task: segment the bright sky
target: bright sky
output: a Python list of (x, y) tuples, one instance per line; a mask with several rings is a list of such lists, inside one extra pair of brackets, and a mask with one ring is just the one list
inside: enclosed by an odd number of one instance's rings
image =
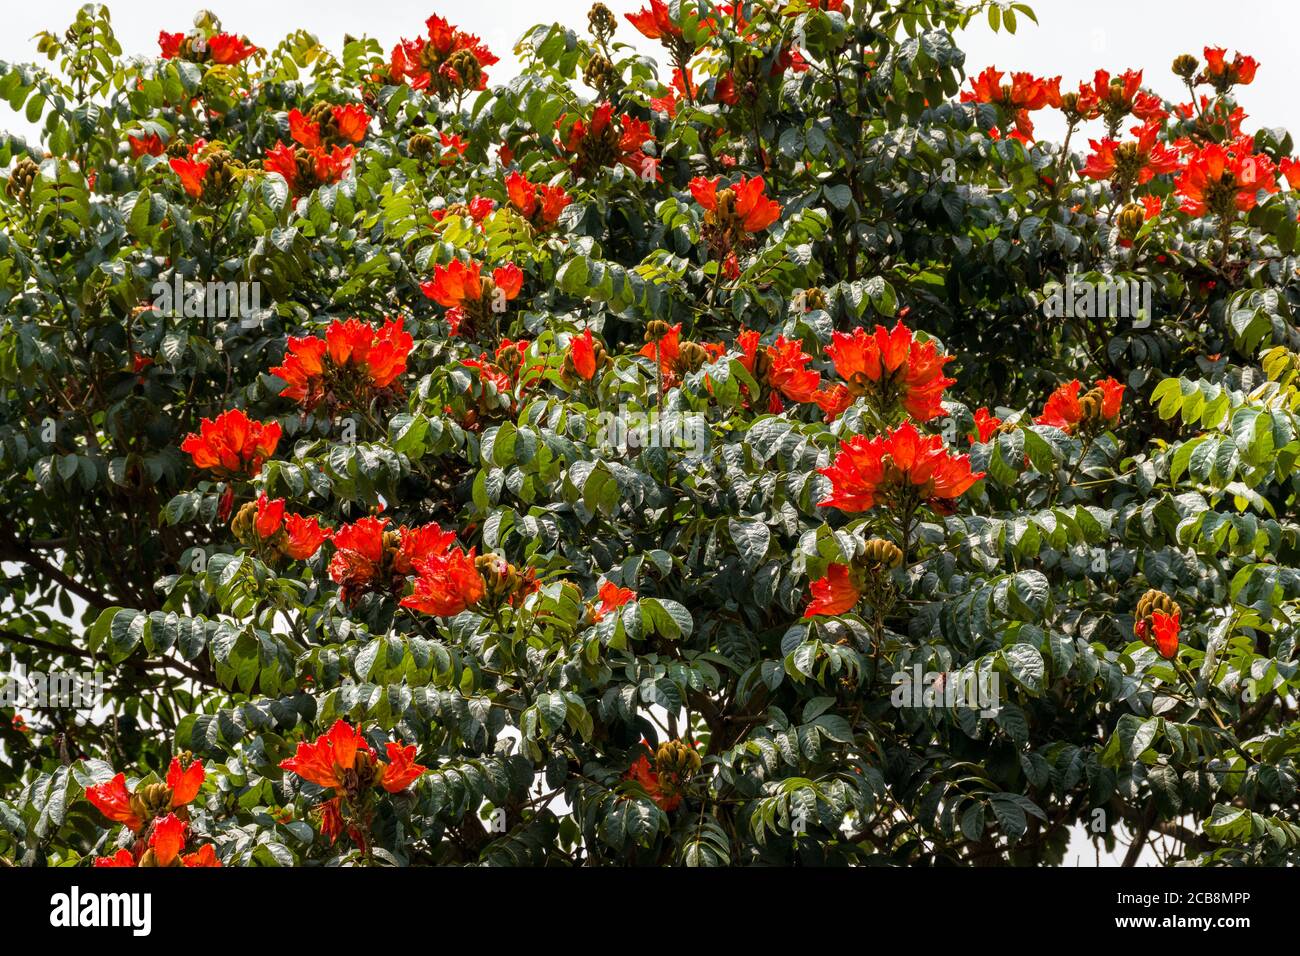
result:
[[(1238, 0), (1230, 8), (1245, 15), (1225, 16), (1225, 0), (1028, 0), (1040, 19), (1039, 27), (1021, 16), (1017, 35), (993, 34), (983, 19), (957, 38), (967, 55), (967, 73), (973, 75), (990, 63), (1004, 69), (1063, 76), (1063, 87), (1071, 88), (1101, 67), (1114, 71), (1143, 68), (1147, 83), (1163, 96), (1182, 97), (1181, 85), (1168, 69), (1172, 59), (1184, 51), (1200, 56), (1204, 45), (1218, 45), (1252, 54), (1262, 65), (1253, 84), (1237, 90), (1248, 115), (1247, 130), (1270, 125), (1300, 130), (1300, 112), (1291, 81), (1300, 30), (1300, 4), (1292, 0)], [(376, 37), (387, 48), (401, 36), (416, 37), (430, 13), (437, 12), (465, 30), (479, 34), (503, 61), (489, 75), (506, 79), (516, 71), (510, 52), (519, 36), (533, 24), (560, 20), (582, 29), (590, 0), (388, 0), (370, 5), (350, 0), (313, 0), (312, 4), (268, 3), (263, 0), (213, 0), (207, 6), (219, 16), (226, 30), (246, 34), (257, 45), (272, 46), (294, 29), (306, 28), (336, 50), (345, 32)], [(116, 31), (126, 53), (156, 54), (158, 30), (187, 31), (200, 5), (115, 0), (109, 4)], [(11, 62), (36, 59), (32, 35), (41, 30), (62, 31), (70, 23), (82, 0), (46, 0), (40, 3), (7, 3), (4, 30), (0, 32), (0, 59)], [(1064, 128), (1057, 117), (1044, 110), (1036, 119), (1040, 135), (1050, 139)], [(628, 42), (635, 40), (652, 56), (660, 49), (623, 22), (618, 38)], [(19, 117), (16, 122), (0, 107), (0, 128), (26, 132), (31, 128)], [(605, 0), (619, 14), (640, 8), (643, 0)]]
[[(1181, 97), (1182, 88), (1168, 67), (1175, 56), (1186, 51), (1201, 57), (1204, 45), (1217, 45), (1251, 54), (1262, 64), (1254, 83), (1237, 91), (1248, 116), (1247, 131), (1263, 126), (1300, 129), (1300, 110), (1291, 81), (1300, 24), (1300, 4), (1292, 0), (1237, 0), (1232, 10), (1250, 15), (1226, 16), (1224, 0), (1030, 0), (1041, 25), (1020, 18), (1017, 35), (994, 34), (982, 18), (956, 40), (967, 53), (967, 73), (972, 76), (988, 65), (1063, 77), (1063, 88), (1073, 88), (1100, 67), (1114, 71), (1143, 68), (1147, 85), (1166, 97)], [(462, 29), (479, 34), (503, 62), (488, 72), (494, 80), (507, 79), (517, 71), (511, 52), (517, 39), (533, 24), (560, 20), (582, 29), (591, 0), (385, 0), (371, 5), (349, 0), (315, 0), (309, 4), (268, 3), (264, 0), (215, 0), (208, 4), (228, 31), (247, 35), (257, 45), (272, 47), (294, 29), (307, 29), (333, 49), (339, 50), (344, 33), (376, 37), (387, 49), (401, 36), (412, 38), (422, 32), (424, 20), (435, 11)], [(200, 6), (124, 0), (109, 3), (117, 36), (126, 54), (156, 55), (159, 30), (187, 32)], [(0, 61), (36, 61), (34, 34), (41, 30), (64, 31), (82, 0), (45, 0), (41, 3), (7, 4), (4, 29), (0, 34)], [(1082, 832), (1073, 833), (1069, 863), (1092, 865), (1095, 857)], [(1059, 118), (1045, 111), (1034, 117), (1040, 136), (1051, 139), (1064, 130)], [(32, 127), (0, 105), (0, 128), (31, 135)], [(637, 42), (650, 56), (660, 49), (623, 23), (618, 35), (624, 42)], [(640, 8), (642, 0), (604, 0), (618, 15)], [(1118, 863), (1119, 854), (1101, 854), (1102, 864)], [(1142, 863), (1156, 862), (1148, 850)]]

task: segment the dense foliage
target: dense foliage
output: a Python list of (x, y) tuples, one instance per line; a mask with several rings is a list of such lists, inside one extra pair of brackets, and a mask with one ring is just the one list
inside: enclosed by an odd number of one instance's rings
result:
[[(587, 23), (534, 27), (520, 39), (521, 76), (493, 84), (494, 53), (436, 15), (394, 46), (350, 36), (337, 54), (303, 31), (265, 48), (201, 13), (190, 33), (162, 31), (159, 55), (123, 57), (104, 7), (85, 6), (67, 32), (38, 39), (48, 66), (0, 64), (0, 98), (42, 127), (41, 144), (0, 138), (0, 425), (3, 642), (9, 670), (100, 673), (105, 694), (96, 707), (7, 706), (0, 732), (0, 861), (27, 865), (1063, 863), (1071, 834), (1202, 864), (1297, 863), (1298, 631), (1297, 200), (1288, 134), (1249, 125), (1232, 96), (1258, 65), (1213, 47), (1158, 70), (1047, 78), (968, 66), (953, 36), (976, 15), (1013, 32), (1025, 5), (944, 0), (782, 0), (651, 3), (625, 17), (596, 4)], [(1064, 145), (1035, 140), (1035, 113), (1064, 113)], [(624, 42), (634, 30), (663, 46), (658, 65)], [(949, 692), (992, 684), (991, 707)]]

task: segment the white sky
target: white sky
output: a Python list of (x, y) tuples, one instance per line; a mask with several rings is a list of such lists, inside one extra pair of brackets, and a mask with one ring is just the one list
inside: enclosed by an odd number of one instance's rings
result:
[[(1161, 95), (1181, 98), (1184, 90), (1168, 68), (1175, 55), (1187, 51), (1199, 56), (1205, 44), (1219, 45), (1253, 55), (1262, 65), (1253, 84), (1236, 91), (1249, 116), (1246, 127), (1250, 132), (1261, 126), (1300, 128), (1300, 112), (1290, 79), (1300, 47), (1300, 2), (1284, 0), (1029, 0), (1042, 25), (1020, 18), (1017, 35), (993, 34), (982, 18), (956, 39), (967, 54), (967, 73), (972, 76), (986, 66), (1063, 76), (1063, 88), (1072, 88), (1100, 67), (1116, 72), (1130, 67), (1144, 69), (1146, 82)], [(510, 52), (519, 36), (532, 24), (560, 20), (584, 30), (590, 0), (390, 0), (362, 5), (355, 0), (315, 0), (311, 3), (271, 3), (264, 0), (214, 0), (206, 5), (217, 14), (228, 31), (247, 34), (253, 43), (270, 48), (294, 29), (305, 28), (336, 50), (345, 32), (374, 36), (387, 48), (401, 36), (415, 37), (432, 11), (484, 39), (503, 62), (488, 73), (495, 78), (507, 78), (516, 71)], [(187, 31), (200, 4), (114, 0), (109, 5), (117, 34), (126, 54), (156, 54), (158, 30)], [(41, 30), (61, 31), (70, 23), (82, 0), (46, 0), (40, 3), (7, 3), (0, 38), (0, 60), (28, 62), (37, 58), (31, 36)], [(660, 51), (656, 43), (642, 39), (620, 16), (641, 6), (641, 0), (605, 0), (620, 17), (619, 39), (636, 42), (652, 55)], [(1040, 136), (1051, 139), (1062, 127), (1057, 116), (1045, 110), (1035, 117)], [(0, 128), (27, 132), (30, 126), (0, 106)]]
[[(1236, 91), (1249, 116), (1245, 128), (1250, 132), (1262, 126), (1300, 129), (1300, 107), (1294, 94), (1294, 62), (1300, 50), (1300, 3), (1292, 0), (1082, 0), (1028, 0), (1040, 19), (1039, 27), (1022, 17), (1016, 35), (993, 34), (983, 18), (956, 39), (967, 54), (967, 75), (974, 75), (986, 66), (1063, 76), (1063, 89), (1072, 88), (1100, 67), (1116, 73), (1127, 68), (1144, 69), (1147, 86), (1167, 97), (1181, 99), (1184, 92), (1168, 66), (1178, 53), (1190, 52), (1200, 57), (1204, 45), (1219, 45), (1253, 55), (1262, 65), (1253, 84)], [(480, 35), (503, 61), (488, 72), (494, 80), (507, 79), (518, 71), (511, 54), (515, 42), (532, 24), (562, 20), (577, 29), (584, 28), (590, 0), (389, 0), (363, 5), (354, 0), (314, 0), (309, 4), (270, 3), (265, 0), (214, 0), (208, 4), (228, 31), (245, 34), (259, 46), (272, 47), (294, 29), (307, 29), (333, 49), (339, 49), (344, 32), (378, 38), (387, 50), (401, 36), (412, 38), (422, 32), (424, 20), (435, 11), (463, 29)], [(108, 5), (125, 54), (156, 55), (158, 30), (187, 31), (200, 5), (117, 0)], [(0, 42), (0, 61), (36, 61), (34, 34), (42, 30), (63, 32), (83, 0), (45, 0), (41, 3), (6, 4)], [(1068, 863), (1093, 865), (1095, 853), (1080, 830), (1074, 830)], [(1064, 128), (1058, 117), (1045, 110), (1034, 117), (1040, 137), (1053, 138)], [(656, 55), (659, 46), (640, 37), (621, 17), (618, 37)], [(32, 127), (0, 104), (0, 128), (31, 135)], [(618, 15), (640, 8), (641, 0), (604, 0)], [(1117, 863), (1122, 851), (1101, 856), (1102, 865)], [(1156, 862), (1149, 850), (1141, 862)]]

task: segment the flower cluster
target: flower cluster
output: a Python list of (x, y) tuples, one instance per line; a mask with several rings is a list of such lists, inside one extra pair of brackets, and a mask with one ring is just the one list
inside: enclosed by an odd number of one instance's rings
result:
[(942, 507), (944, 502), (958, 498), (985, 475), (972, 472), (968, 456), (951, 454), (940, 435), (922, 435), (909, 421), (885, 435), (870, 438), (860, 435), (841, 443), (839, 453), (828, 467), (819, 469), (819, 473), (830, 479), (833, 492), (818, 504), (848, 512), (862, 512), (880, 504), (897, 511), (904, 511), (921, 503)]
[(275, 146), (267, 151), (263, 164), (264, 171), (280, 174), (294, 192), (305, 192), (317, 186), (337, 182), (351, 165), (356, 145), (365, 139), (371, 118), (360, 104), (337, 105), (318, 101), (306, 114), (293, 107), (287, 119), (292, 146), (277, 138)]
[(612, 103), (604, 102), (594, 106), (590, 120), (560, 118), (556, 125), (561, 130), (567, 130), (556, 144), (560, 150), (569, 155), (572, 172), (580, 178), (591, 178), (607, 167), (624, 166), (643, 180), (662, 182), (657, 158), (645, 152), (646, 143), (653, 143), (653, 134), (645, 121), (623, 114), (615, 120)]
[(229, 478), (250, 477), (257, 474), (265, 460), (274, 454), (281, 435), (281, 426), (275, 422), (260, 422), (252, 420), (240, 409), (232, 409), (222, 413), (214, 420), (201, 419), (199, 432), (188, 435), (180, 445), (181, 451), (190, 454), (196, 467), (209, 470), (219, 477)]
[(353, 318), (331, 322), (323, 339), (313, 336), (288, 338), (286, 355), (281, 365), (271, 368), (269, 372), (285, 381), (286, 386), (279, 394), (310, 410), (323, 403), (331, 412), (337, 408), (367, 407), (378, 391), (397, 389), (396, 380), (406, 369), (407, 358), (413, 346), (413, 339), (398, 319), (386, 321), (379, 329)]
[(441, 17), (433, 14), (426, 22), (426, 36), (410, 40), (403, 39), (392, 49), (388, 66), (388, 78), (395, 83), (406, 83), (416, 90), (426, 90), (442, 97), (486, 88), (488, 77), (484, 69), (500, 61), (476, 36), (463, 32)]
[(454, 258), (448, 265), (435, 265), (433, 278), (424, 282), (419, 286), (424, 295), (445, 307), (451, 335), (475, 338), (487, 330), (495, 330), (499, 316), (505, 313), (507, 304), (519, 295), (523, 284), (523, 273), (515, 264), (509, 263), (494, 270), (490, 277), (482, 276), (482, 265), (476, 261), (467, 262)]

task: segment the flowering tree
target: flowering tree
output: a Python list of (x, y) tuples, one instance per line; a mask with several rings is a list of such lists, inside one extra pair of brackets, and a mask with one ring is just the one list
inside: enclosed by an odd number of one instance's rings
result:
[[(493, 86), (494, 53), (437, 14), (392, 46), (362, 36), (331, 52), (303, 31), (267, 47), (203, 14), (144, 58), (123, 58), (104, 7), (85, 6), (65, 34), (39, 37), (49, 67), (0, 64), (0, 96), (42, 129), (40, 145), (4, 135), (0, 241), (3, 638), (9, 671), (100, 674), (104, 695), (80, 711), (55, 698), (6, 702), (0, 732), (0, 859), (32, 865), (964, 863), (1062, 863), (1071, 834), (1198, 864), (1297, 862), (1297, 483), (1300, 341), (1294, 321), (1299, 170), (1284, 131), (1249, 128), (1232, 92), (1254, 78), (1254, 60), (1213, 48), (1175, 60), (1172, 78), (1102, 69), (1081, 83), (967, 66), (952, 37), (975, 15), (1014, 31), (1021, 3), (655, 0), (621, 18), (596, 3), (586, 24), (533, 27), (521, 38), (522, 77)], [(1035, 139), (1033, 114), (1060, 110), (1069, 129), (1061, 146)], [(661, 69), (624, 42), (633, 30), (663, 45)]]

